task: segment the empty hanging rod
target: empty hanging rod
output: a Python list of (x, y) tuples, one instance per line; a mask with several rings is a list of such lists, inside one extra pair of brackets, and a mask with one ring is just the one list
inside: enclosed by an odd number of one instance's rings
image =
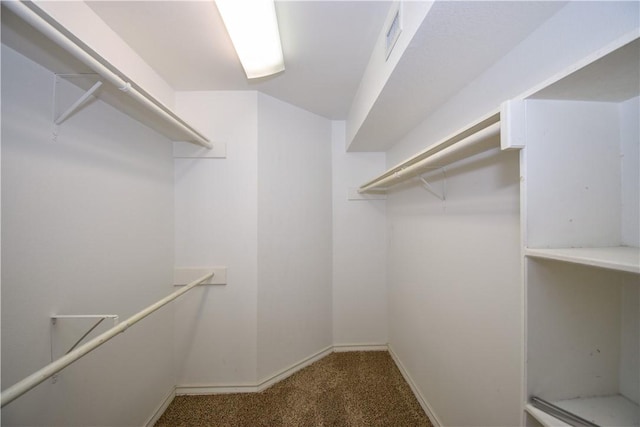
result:
[(163, 306), (174, 300), (194, 287), (213, 277), (215, 273), (210, 273), (190, 283), (157, 302), (151, 305), (122, 322), (65, 355), (54, 361), (5, 390), (1, 393), (0, 402), (0, 407), (3, 407), (74, 362), (127, 329)]
[(411, 158), (361, 186), (358, 190), (359, 193), (364, 193), (375, 190), (382, 191), (404, 180), (418, 175), (424, 170), (435, 165), (442, 166), (446, 163), (446, 158), (458, 152), (480, 144), (500, 134), (500, 121), (491, 124), (453, 143), (438, 145), (439, 146), (417, 155)]
[(20, 1), (4, 1), (2, 4), (73, 56), (115, 86), (135, 99), (146, 108), (162, 118), (190, 135), (194, 142), (207, 148), (212, 148), (212, 144), (201, 134), (184, 122), (166, 107), (137, 90), (131, 83), (124, 80), (77, 43), (33, 9), (24, 2)]

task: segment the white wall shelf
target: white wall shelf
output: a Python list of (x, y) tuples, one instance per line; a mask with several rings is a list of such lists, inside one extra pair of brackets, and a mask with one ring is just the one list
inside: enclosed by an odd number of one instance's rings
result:
[(527, 412), (541, 424), (545, 427), (571, 427), (570, 425), (535, 407), (531, 404), (527, 404), (525, 407), (526, 412)]
[(562, 400), (551, 402), (561, 408), (566, 410), (600, 426), (636, 426), (640, 425), (640, 407), (628, 399), (621, 395), (607, 396)]
[(585, 248), (571, 248), (543, 249), (525, 248), (525, 255), (531, 257), (555, 260), (621, 271), (636, 273), (640, 273), (640, 249), (633, 247), (621, 247)]
[[(598, 425), (603, 426), (635, 426), (640, 425), (640, 407), (624, 397), (620, 395), (562, 400), (551, 402), (555, 405)], [(535, 407), (531, 404), (527, 404), (524, 409), (545, 427), (568, 427), (571, 425)]]

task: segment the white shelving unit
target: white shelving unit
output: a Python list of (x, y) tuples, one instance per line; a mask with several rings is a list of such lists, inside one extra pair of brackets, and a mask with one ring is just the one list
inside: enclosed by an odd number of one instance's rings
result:
[(598, 425), (640, 425), (640, 191), (639, 161), (640, 71), (640, 42), (637, 35), (631, 35), (602, 51), (597, 52), (550, 83), (513, 102), (517, 113), (509, 122), (514, 134), (524, 135), (524, 147), (521, 152), (522, 210), (526, 327), (526, 394), (525, 410), (529, 415), (527, 421), (547, 426), (566, 424), (527, 403), (532, 396), (537, 396)]

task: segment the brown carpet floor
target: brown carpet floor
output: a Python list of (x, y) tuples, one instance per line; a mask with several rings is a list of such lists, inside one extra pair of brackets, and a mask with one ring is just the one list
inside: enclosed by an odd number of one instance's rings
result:
[(155, 425), (156, 427), (205, 426), (268, 426), (272, 427), (281, 426), (420, 426), (431, 427), (429, 420), (389, 355), (386, 351), (374, 352), (358, 352), (332, 353), (286, 379), (259, 393), (194, 396), (177, 396)]

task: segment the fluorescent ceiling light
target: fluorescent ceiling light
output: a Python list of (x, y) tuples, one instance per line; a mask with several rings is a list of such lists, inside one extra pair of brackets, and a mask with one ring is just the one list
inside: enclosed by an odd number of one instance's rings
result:
[(284, 62), (274, 4), (274, 0), (216, 0), (217, 6), (246, 74), (248, 79), (258, 78), (274, 74), (284, 70)]

